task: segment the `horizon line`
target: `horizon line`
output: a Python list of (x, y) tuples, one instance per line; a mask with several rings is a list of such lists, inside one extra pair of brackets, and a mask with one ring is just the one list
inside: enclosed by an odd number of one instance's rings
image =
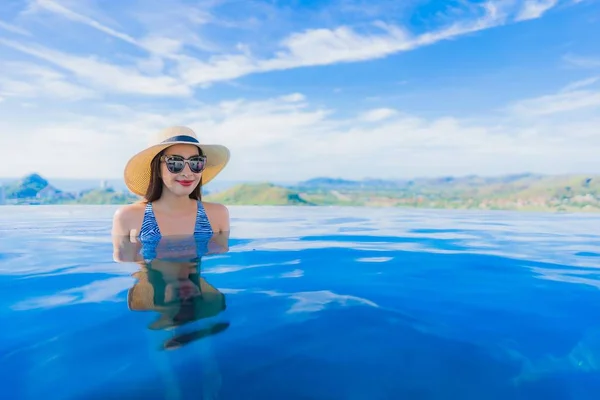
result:
[[(414, 175), (411, 177), (387, 177), (367, 176), (360, 178), (345, 178), (340, 176), (326, 175), (317, 175), (303, 179), (234, 179), (216, 180), (213, 182), (302, 182), (321, 179), (327, 179), (358, 182), (357, 181), (379, 180), (384, 181), (399, 181), (419, 179), (459, 178), (475, 177), (486, 178), (516, 176), (567, 176), (600, 175), (600, 172), (564, 172), (558, 173), (522, 171), (524, 172), (511, 172), (492, 174), (479, 174), (475, 173), (453, 174), (425, 175)], [(124, 181), (124, 178), (114, 177), (60, 177), (46, 176), (40, 173), (32, 172), (18, 177), (14, 176), (0, 176), (0, 180), (18, 180), (31, 175), (37, 175), (48, 181), (55, 180), (86, 181)]]

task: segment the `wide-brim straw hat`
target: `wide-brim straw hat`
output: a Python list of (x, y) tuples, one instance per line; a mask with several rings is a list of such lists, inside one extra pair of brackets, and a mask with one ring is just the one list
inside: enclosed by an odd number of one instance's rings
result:
[(217, 176), (225, 167), (229, 161), (230, 157), (230, 152), (228, 148), (223, 145), (215, 144), (204, 144), (200, 142), (195, 132), (190, 128), (183, 126), (171, 126), (157, 133), (151, 140), (147, 148), (139, 152), (130, 158), (125, 167), (124, 172), (124, 177), (125, 183), (130, 191), (140, 196), (144, 196), (150, 183), (151, 171), (151, 162), (153, 158), (163, 150), (170, 146), (177, 144), (191, 144), (200, 148), (207, 158), (207, 163), (206, 167), (202, 173), (202, 185), (205, 185)]

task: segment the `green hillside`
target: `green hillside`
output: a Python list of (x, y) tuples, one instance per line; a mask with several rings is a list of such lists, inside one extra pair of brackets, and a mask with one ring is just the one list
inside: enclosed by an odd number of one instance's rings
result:
[(233, 205), (339, 205), (362, 206), (396, 206), (432, 208), (543, 211), (587, 211), (600, 212), (600, 176), (571, 175), (567, 176), (550, 176), (526, 174), (495, 177), (448, 177), (399, 181), (368, 180), (362, 181), (354, 181), (324, 178), (317, 178), (289, 187), (283, 187), (270, 184), (238, 185), (224, 192), (211, 194), (211, 200)]
[(263, 183), (259, 184), (240, 184), (233, 187), (222, 192), (206, 195), (204, 200), (218, 202), (230, 205), (311, 205), (312, 203), (307, 201), (299, 196), (299, 194), (289, 189), (268, 183)]
[(129, 193), (117, 192), (111, 188), (104, 189), (95, 189), (82, 193), (80, 197), (70, 202), (80, 204), (86, 204), (90, 205), (93, 204), (97, 205), (112, 204), (125, 204), (132, 203), (139, 200), (139, 197)]
[[(600, 176), (584, 175), (552, 175), (520, 174), (489, 177), (475, 176), (424, 178), (405, 180), (368, 179), (356, 181), (323, 177), (316, 178), (286, 187), (269, 183), (239, 184), (221, 192), (209, 192), (203, 199), (230, 205), (318, 205), (411, 207), (457, 209), (542, 211), (571, 211), (600, 212)], [(137, 201), (138, 197), (126, 191), (116, 191), (108, 187), (104, 187), (75, 192), (66, 192), (55, 188), (46, 180), (35, 173), (3, 188), (7, 204), (125, 204)]]

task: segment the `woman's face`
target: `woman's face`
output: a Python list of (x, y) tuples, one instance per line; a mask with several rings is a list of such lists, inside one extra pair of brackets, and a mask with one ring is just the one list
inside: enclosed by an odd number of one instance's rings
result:
[(195, 145), (181, 144), (177, 144), (165, 149), (161, 163), (161, 176), (164, 186), (173, 193), (178, 196), (189, 196), (200, 182), (204, 165), (204, 161), (199, 155), (199, 150)]

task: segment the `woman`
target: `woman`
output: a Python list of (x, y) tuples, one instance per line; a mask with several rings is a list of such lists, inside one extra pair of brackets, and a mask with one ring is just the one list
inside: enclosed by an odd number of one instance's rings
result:
[(175, 126), (159, 132), (150, 146), (133, 156), (126, 165), (124, 174), (126, 186), (134, 193), (143, 197), (143, 201), (121, 207), (114, 215), (112, 231), (113, 236), (127, 237), (136, 242), (154, 242), (168, 236), (212, 236), (229, 232), (230, 226), (228, 209), (222, 204), (201, 201), (201, 187), (210, 181), (223, 170), (230, 158), (229, 150), (221, 145), (200, 144), (194, 132), (187, 127)]

